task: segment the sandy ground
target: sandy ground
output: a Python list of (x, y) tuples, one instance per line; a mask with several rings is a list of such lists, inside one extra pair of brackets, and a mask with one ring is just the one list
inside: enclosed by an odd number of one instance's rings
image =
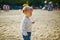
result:
[[(36, 9), (36, 10), (33, 11), (33, 16), (30, 18), (36, 22), (34, 23), (36, 24), (32, 25), (32, 33), (31, 40), (60, 40), (60, 10), (55, 11), (57, 10), (51, 11), (49, 11)], [(21, 20), (23, 19), (23, 15), (21, 11), (22, 10), (12, 10), (8, 11), (1, 11), (0, 14), (0, 40), (22, 40), (22, 37), (20, 27)]]

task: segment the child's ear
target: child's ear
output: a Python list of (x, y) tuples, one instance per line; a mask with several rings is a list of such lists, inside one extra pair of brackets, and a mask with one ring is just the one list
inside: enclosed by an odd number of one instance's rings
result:
[(23, 12), (24, 14), (24, 9)]

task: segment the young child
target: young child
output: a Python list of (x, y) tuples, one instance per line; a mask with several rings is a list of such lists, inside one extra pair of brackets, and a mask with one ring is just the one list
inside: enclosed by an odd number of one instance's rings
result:
[(31, 27), (32, 25), (33, 24), (36, 22), (32, 22), (30, 19), (31, 15), (32, 17), (33, 8), (28, 6), (25, 6), (23, 9), (24, 18), (23, 19), (21, 25), (23, 38), (25, 40), (30, 40), (31, 36), (31, 32), (32, 32), (31, 28), (33, 27)]

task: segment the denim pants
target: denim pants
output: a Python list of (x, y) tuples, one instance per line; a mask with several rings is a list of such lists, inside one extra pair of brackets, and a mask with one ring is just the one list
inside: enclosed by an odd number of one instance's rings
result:
[(31, 36), (31, 32), (27, 32), (28, 36), (24, 36), (23, 34), (23, 40), (30, 40)]

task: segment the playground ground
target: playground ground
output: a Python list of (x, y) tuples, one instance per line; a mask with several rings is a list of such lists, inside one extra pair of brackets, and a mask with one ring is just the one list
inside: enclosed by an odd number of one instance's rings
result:
[[(60, 40), (60, 10), (47, 11), (45, 10), (36, 9), (36, 11), (34, 8), (33, 14), (31, 18), (31, 19), (35, 21), (35, 23), (36, 24), (32, 25), (32, 33), (31, 40)], [(3, 11), (0, 10), (0, 40), (22, 40), (22, 37), (20, 27), (21, 20), (23, 19), (23, 14), (21, 10), (13, 10), (5, 11), (1, 10)]]

